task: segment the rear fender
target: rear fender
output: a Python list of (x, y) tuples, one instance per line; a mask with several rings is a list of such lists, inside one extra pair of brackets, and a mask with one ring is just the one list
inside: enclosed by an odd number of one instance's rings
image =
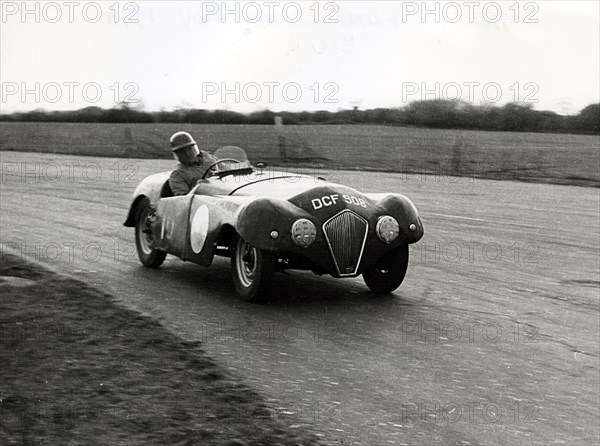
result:
[(132, 200), (127, 217), (124, 223), (124, 226), (129, 227), (135, 227), (135, 215), (136, 209), (139, 203), (143, 198), (147, 198), (152, 206), (156, 206), (160, 198), (160, 193), (163, 185), (169, 178), (171, 172), (161, 172), (163, 173), (154, 174), (144, 178), (136, 188), (133, 194)]
[(139, 205), (146, 197), (145, 195), (138, 195), (134, 200), (131, 205), (125, 222), (124, 221), (124, 226), (129, 227), (134, 227), (136, 222), (136, 219), (137, 209)]

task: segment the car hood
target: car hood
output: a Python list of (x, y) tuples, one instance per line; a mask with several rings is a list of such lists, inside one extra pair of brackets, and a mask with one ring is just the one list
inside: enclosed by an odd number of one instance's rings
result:
[(295, 196), (306, 191), (325, 184), (332, 184), (316, 177), (303, 175), (291, 174), (288, 172), (275, 172), (271, 171), (263, 173), (256, 172), (246, 175), (228, 175), (221, 178), (217, 176), (213, 176), (202, 182), (198, 193), (209, 195), (223, 195), (244, 197), (246, 196), (285, 199)]
[(326, 184), (331, 184), (315, 177), (291, 175), (283, 175), (279, 176), (269, 175), (263, 178), (249, 182), (239, 182), (229, 193), (229, 195), (246, 196), (269, 197), (287, 199), (319, 186)]

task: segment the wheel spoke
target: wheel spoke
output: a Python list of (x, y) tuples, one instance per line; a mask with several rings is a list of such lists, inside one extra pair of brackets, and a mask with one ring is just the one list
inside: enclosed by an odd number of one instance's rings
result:
[(166, 252), (155, 249), (152, 222), (153, 211), (148, 202), (144, 199), (138, 206), (136, 210), (135, 239), (138, 256), (142, 264), (147, 267), (158, 268), (163, 262), (166, 256)]
[(236, 261), (239, 279), (242, 284), (246, 287), (250, 287), (254, 281), (256, 276), (257, 262), (257, 253), (256, 248), (241, 239), (238, 242), (236, 253)]
[(232, 245), (232, 254), (231, 258), (232, 274), (236, 290), (238, 294), (243, 300), (255, 302), (262, 299), (262, 297), (269, 289), (272, 275), (274, 271), (275, 258), (273, 254), (264, 251), (247, 242), (242, 238), (237, 236), (235, 241)]
[(153, 240), (152, 233), (149, 220), (149, 214), (148, 210), (145, 210), (140, 219), (139, 238), (140, 246), (144, 254), (149, 255), (152, 251), (152, 244)]

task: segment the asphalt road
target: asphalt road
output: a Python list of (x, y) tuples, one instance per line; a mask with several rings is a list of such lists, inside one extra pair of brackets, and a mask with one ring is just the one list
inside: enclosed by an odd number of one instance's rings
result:
[(232, 285), (228, 261), (218, 260), (208, 269), (169, 257), (160, 271), (142, 268), (135, 254), (132, 229), (122, 227), (133, 188), (144, 175), (172, 168), (174, 161), (132, 160), (0, 152), (0, 241), (2, 246), (93, 284), (116, 296), (125, 305), (152, 315), (183, 338), (203, 341), (206, 351), (268, 398), (277, 414), (294, 426), (307, 424), (332, 444), (597, 444), (600, 440), (599, 288), (600, 202), (599, 189), (440, 177), (350, 172), (319, 172), (364, 191), (397, 191), (410, 197), (419, 209), (427, 235), (412, 249), (407, 279), (394, 295), (382, 298), (369, 293), (361, 279), (336, 280), (305, 273), (276, 276), (277, 295), (268, 304), (258, 305), (238, 301)]

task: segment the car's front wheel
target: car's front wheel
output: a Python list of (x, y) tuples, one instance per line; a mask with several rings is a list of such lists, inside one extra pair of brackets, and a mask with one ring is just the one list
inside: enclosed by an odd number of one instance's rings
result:
[(379, 259), (375, 265), (369, 269), (363, 272), (363, 279), (370, 290), (376, 293), (390, 293), (397, 289), (403, 281), (407, 270), (409, 258), (409, 252), (408, 245), (402, 245), (389, 252)]
[(262, 299), (269, 290), (273, 277), (274, 271), (275, 259), (273, 254), (255, 247), (239, 236), (233, 241), (231, 259), (232, 275), (236, 291), (241, 298), (246, 301), (256, 302)]
[(144, 266), (152, 268), (158, 268), (164, 261), (166, 257), (166, 253), (160, 250), (154, 249), (152, 245), (153, 240), (151, 224), (151, 219), (153, 212), (148, 200), (144, 198), (137, 206), (135, 232), (136, 246), (139, 259)]

